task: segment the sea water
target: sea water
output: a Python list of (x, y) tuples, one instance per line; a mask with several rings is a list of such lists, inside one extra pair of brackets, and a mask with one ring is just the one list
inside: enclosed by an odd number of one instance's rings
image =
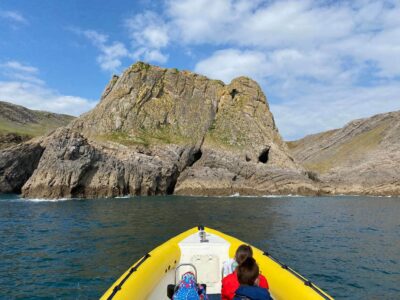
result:
[(337, 299), (400, 299), (400, 199), (376, 197), (184, 197), (137, 197), (118, 199), (98, 199), (55, 201), (39, 199), (22, 199), (14, 195), (0, 195), (0, 299), (94, 299), (100, 297), (114, 281), (140, 257), (171, 237), (192, 227), (202, 224), (227, 233), (265, 250), (312, 281)]

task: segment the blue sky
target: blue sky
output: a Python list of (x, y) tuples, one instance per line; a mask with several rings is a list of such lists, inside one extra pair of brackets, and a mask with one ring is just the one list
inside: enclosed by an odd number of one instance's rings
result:
[(77, 115), (89, 110), (95, 105), (112, 74), (118, 74), (138, 59), (162, 66), (195, 71), (229, 83), (235, 76), (246, 75), (258, 81), (266, 94), (280, 131), (285, 139), (295, 139), (308, 134), (339, 127), (354, 119), (400, 109), (400, 1), (361, 0), (357, 1), (319, 1), (315, 0), (293, 1), (195, 0), (158, 1), (142, 0), (137, 1), (73, 0), (66, 1), (46, 0), (37, 1), (1, 0), (0, 5), (0, 99), (33, 108)]

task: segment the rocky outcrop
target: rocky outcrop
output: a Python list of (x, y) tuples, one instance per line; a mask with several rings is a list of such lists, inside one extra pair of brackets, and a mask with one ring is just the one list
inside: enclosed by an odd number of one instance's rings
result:
[(17, 145), (34, 137), (44, 135), (57, 128), (67, 125), (70, 121), (74, 119), (72, 116), (41, 111), (31, 110), (24, 107), (6, 102), (0, 101), (0, 150), (8, 147)]
[(202, 158), (192, 167), (186, 169), (179, 177), (175, 192), (176, 194), (187, 195), (231, 195), (235, 194), (246, 195), (292, 194), (311, 195), (318, 194), (318, 189), (313, 181), (306, 177), (304, 172), (294, 169), (284, 169), (272, 166), (267, 167), (263, 163), (247, 161), (245, 155), (236, 155), (228, 152), (218, 151), (205, 148), (203, 152)]
[(163, 194), (226, 195), (237, 193), (252, 195), (265, 194), (314, 194), (319, 192), (315, 182), (308, 177), (304, 169), (292, 159), (276, 127), (264, 95), (257, 83), (248, 78), (242, 77), (235, 79), (228, 85), (191, 72), (160, 68), (142, 63), (136, 63), (125, 71), (120, 77), (114, 76), (106, 88), (97, 107), (75, 120), (66, 127), (59, 129), (40, 141), (40, 146), (44, 149), (37, 167), (21, 189), (24, 197), (44, 197), (49, 198), (72, 197), (102, 197), (128, 195), (159, 195)]
[(217, 195), (239, 194), (250, 195), (281, 194), (314, 194), (318, 192), (313, 181), (306, 178), (303, 169), (288, 155), (288, 151), (279, 134), (265, 97), (257, 83), (248, 78), (241, 77), (234, 80), (224, 88), (218, 103), (214, 119), (205, 136), (204, 142), (201, 148), (202, 152), (202, 158), (195, 165), (187, 169), (179, 178), (176, 190), (176, 194)]
[(3, 133), (5, 134), (0, 134), (0, 149), (3, 149), (8, 147), (17, 145), (22, 143), (31, 139), (31, 136), (21, 134), (13, 133)]
[(356, 120), (349, 123), (343, 128), (308, 136), (300, 140), (288, 143), (292, 153), (298, 161), (302, 162), (307, 169), (315, 173), (321, 181), (321, 192), (333, 194), (400, 195), (400, 111), (376, 115), (369, 118)]
[(192, 148), (173, 145), (167, 145), (163, 147), (153, 147), (140, 150), (115, 143), (100, 143), (88, 139), (80, 133), (67, 128), (63, 128), (54, 133), (46, 143), (45, 149), (37, 169), (23, 187), (23, 194), (30, 197), (60, 198), (67, 197), (102, 197), (124, 195), (158, 195), (172, 193), (178, 176), (184, 167), (191, 162), (192, 156), (190, 152)]
[(32, 141), (0, 151), (0, 191), (3, 193), (20, 193), (22, 187), (32, 174), (37, 167), (43, 151), (43, 148), (38, 141)]

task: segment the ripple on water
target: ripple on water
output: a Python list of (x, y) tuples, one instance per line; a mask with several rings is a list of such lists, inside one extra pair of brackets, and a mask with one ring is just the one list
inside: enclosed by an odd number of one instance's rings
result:
[(14, 195), (0, 195), (0, 291), (10, 298), (29, 298), (33, 294), (38, 298), (97, 298), (137, 259), (170, 237), (199, 224), (203, 224), (225, 232), (270, 252), (277, 258), (317, 284), (337, 299), (396, 299), (400, 293), (399, 287), (400, 236), (399, 232), (400, 198), (352, 197), (323, 197), (317, 198), (290, 196), (240, 197), (144, 197), (88, 200), (78, 199), (71, 200), (21, 199)]

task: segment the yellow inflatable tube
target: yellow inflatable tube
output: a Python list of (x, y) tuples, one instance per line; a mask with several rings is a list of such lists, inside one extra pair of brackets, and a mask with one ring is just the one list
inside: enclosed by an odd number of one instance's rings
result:
[[(157, 285), (160, 281), (170, 269), (174, 269), (179, 262), (181, 253), (178, 243), (189, 236), (198, 232), (198, 228), (193, 228), (173, 238), (156, 248), (138, 261), (119, 278), (106, 292), (101, 298), (103, 300), (135, 299), (136, 300), (147, 299)], [(260, 271), (266, 276), (269, 283), (271, 295), (277, 300), (294, 300), (305, 299), (309, 300), (334, 299), (316, 286), (290, 268), (282, 264), (264, 252), (252, 246), (254, 256), (260, 268)], [(234, 257), (236, 250), (243, 242), (235, 238), (210, 228), (205, 228), (205, 231), (218, 236), (230, 243), (229, 256)]]

